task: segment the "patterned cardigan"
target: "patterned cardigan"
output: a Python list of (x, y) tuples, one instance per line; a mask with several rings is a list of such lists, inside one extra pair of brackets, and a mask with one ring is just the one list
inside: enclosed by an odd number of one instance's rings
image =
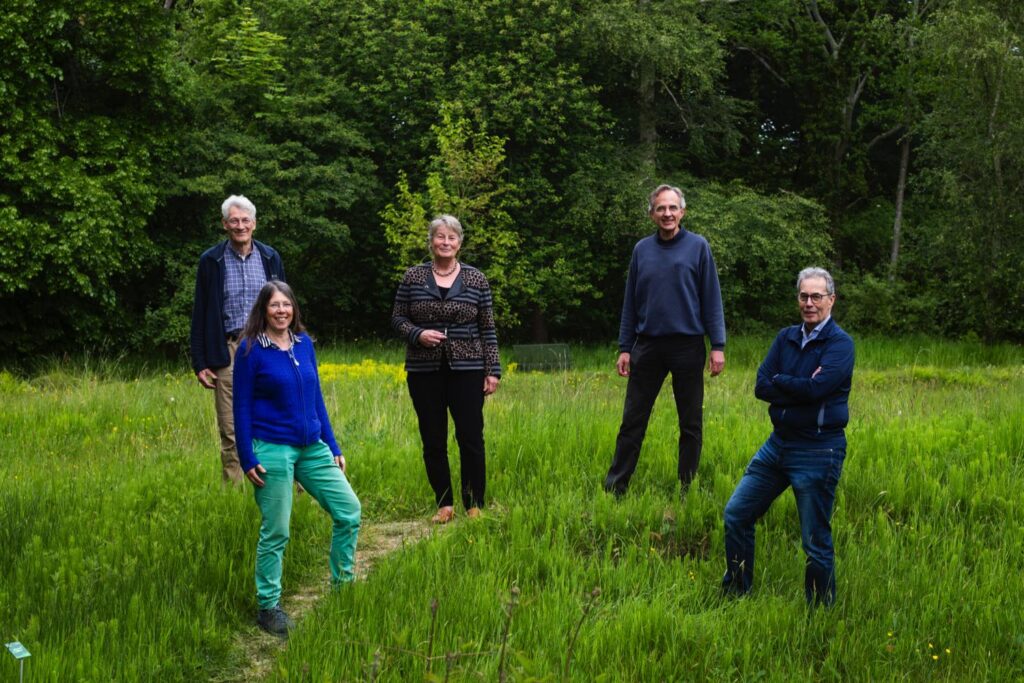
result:
[[(476, 268), (462, 264), (460, 273), (443, 300), (433, 275), (430, 263), (410, 267), (406, 272), (397, 290), (391, 322), (395, 331), (407, 341), (406, 372), (427, 372), (440, 370), (442, 353), (453, 370), (483, 370), (487, 376), (501, 377), (501, 370), (490, 286), (484, 274)], [(437, 347), (426, 348), (417, 343), (420, 336), (425, 329), (441, 330), (448, 339)]]

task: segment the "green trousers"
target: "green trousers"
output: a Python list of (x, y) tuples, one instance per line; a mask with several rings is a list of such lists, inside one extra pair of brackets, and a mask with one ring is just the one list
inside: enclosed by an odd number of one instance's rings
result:
[(361, 505), (345, 475), (335, 462), (328, 446), (321, 441), (306, 447), (274, 444), (253, 439), (254, 454), (266, 470), (261, 476), (266, 485), (255, 488), (255, 500), (262, 514), (262, 520), (257, 547), (255, 577), (259, 609), (273, 608), (280, 603), (283, 556), (289, 540), (289, 529), (294, 487), (293, 482), (297, 480), (330, 516), (333, 522), (333, 532), (330, 553), (330, 567), (332, 583), (337, 585), (354, 580), (355, 552), (361, 517)]

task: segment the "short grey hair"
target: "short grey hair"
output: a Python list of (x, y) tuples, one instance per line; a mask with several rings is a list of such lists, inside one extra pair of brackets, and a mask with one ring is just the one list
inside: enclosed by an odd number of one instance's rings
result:
[(223, 219), (227, 220), (231, 207), (237, 207), (250, 215), (254, 220), (256, 216), (256, 207), (249, 199), (241, 195), (231, 195), (223, 202), (221, 207)]
[(464, 239), (464, 235), (463, 228), (459, 220), (450, 214), (442, 214), (435, 217), (430, 223), (428, 229), (428, 248), (439, 228), (445, 227), (451, 230), (457, 234), (461, 245)]
[(685, 209), (686, 205), (685, 199), (683, 193), (680, 188), (666, 184), (661, 184), (651, 192), (648, 198), (648, 213), (652, 212), (654, 207), (654, 203), (658, 195), (666, 191), (671, 191), (677, 194), (680, 200), (680, 207)]
[(826, 293), (832, 296), (835, 292), (835, 287), (833, 278), (827, 270), (819, 267), (809, 267), (800, 271), (798, 275), (796, 284), (798, 292), (803, 281), (807, 279), (818, 278), (824, 279), (826, 284)]

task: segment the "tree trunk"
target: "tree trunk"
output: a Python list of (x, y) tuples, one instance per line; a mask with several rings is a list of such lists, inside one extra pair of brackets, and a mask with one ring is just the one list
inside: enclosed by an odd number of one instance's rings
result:
[(650, 62), (643, 62), (640, 67), (638, 130), (638, 135), (644, 160), (653, 170), (656, 163), (656, 145), (658, 137), (657, 133), (655, 107), (655, 66)]
[(900, 250), (904, 200), (905, 194), (910, 152), (910, 132), (907, 131), (901, 143), (900, 163), (895, 204), (895, 215), (893, 229), (893, 237), (888, 280), (894, 282), (898, 263)]
[(534, 343), (549, 343), (549, 336), (545, 318), (542, 310), (538, 307), (534, 307), (531, 316), (530, 326), (531, 328), (531, 341)]

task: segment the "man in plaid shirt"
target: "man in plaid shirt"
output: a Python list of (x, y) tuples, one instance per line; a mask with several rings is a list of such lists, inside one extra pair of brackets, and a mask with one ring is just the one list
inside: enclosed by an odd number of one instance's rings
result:
[(193, 369), (200, 384), (214, 391), (218, 426), (220, 435), (223, 479), (237, 484), (245, 480), (236, 449), (232, 408), (232, 375), (234, 355), (238, 345), (238, 336), (263, 285), (270, 280), (286, 280), (280, 253), (267, 245), (253, 239), (256, 223), (256, 207), (245, 196), (231, 195), (222, 204), (222, 223), (227, 239), (204, 252), (199, 260), (192, 316), (190, 346)]

